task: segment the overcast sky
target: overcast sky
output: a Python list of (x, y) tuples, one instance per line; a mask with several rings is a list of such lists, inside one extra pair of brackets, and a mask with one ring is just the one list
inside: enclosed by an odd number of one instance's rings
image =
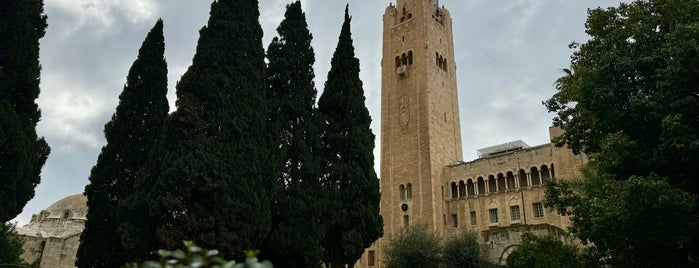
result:
[[(65, 196), (83, 192), (92, 168), (105, 141), (102, 130), (114, 112), (129, 69), (146, 34), (159, 18), (163, 18), (168, 72), (168, 97), (174, 110), (175, 84), (191, 63), (198, 37), (198, 30), (207, 23), (211, 0), (44, 0), (49, 24), (46, 35), (41, 41), (41, 95), (37, 101), (42, 111), (42, 118), (38, 125), (38, 135), (44, 136), (51, 147), (51, 153), (43, 169), (41, 183), (36, 189), (36, 195), (15, 220), (21, 225), (26, 224), (32, 216)], [(571, 41), (584, 42), (588, 38), (584, 31), (587, 8), (617, 6), (619, 1), (521, 0), (441, 0), (439, 5), (444, 5), (452, 14), (464, 161), (476, 159), (476, 149), (520, 139), (531, 145), (547, 143), (551, 117), (541, 103), (555, 92), (554, 81), (563, 74), (560, 70), (569, 66), (572, 51), (567, 47)], [(380, 68), (383, 12), (392, 0), (349, 0), (354, 44), (361, 66), (361, 76), (376, 139), (375, 159), (379, 162), (380, 112)], [(302, 5), (314, 38), (316, 85), (320, 95), (328, 72), (330, 59), (337, 43), (346, 1), (328, 0), (303, 0)], [(260, 22), (264, 31), (263, 47), (267, 47), (283, 17), (285, 6), (292, 0), (260, 0)]]

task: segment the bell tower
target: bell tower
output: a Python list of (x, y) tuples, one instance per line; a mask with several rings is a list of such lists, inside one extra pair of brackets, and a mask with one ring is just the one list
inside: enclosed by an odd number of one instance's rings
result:
[(405, 226), (417, 223), (427, 224), (428, 228), (439, 233), (444, 227), (444, 190), (441, 183), (442, 174), (445, 167), (462, 159), (462, 150), (459, 115), (451, 18), (449, 11), (439, 5), (439, 0), (397, 0), (396, 5), (391, 4), (386, 9), (383, 20), (382, 96), (381, 125), (381, 158), (380, 167), (381, 189), (381, 211), (384, 221), (384, 239), (389, 239)]

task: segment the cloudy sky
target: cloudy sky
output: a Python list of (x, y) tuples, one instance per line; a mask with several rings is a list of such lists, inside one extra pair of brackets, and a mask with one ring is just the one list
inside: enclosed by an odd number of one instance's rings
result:
[[(42, 119), (38, 126), (38, 133), (46, 138), (52, 151), (43, 169), (41, 183), (36, 189), (36, 194), (16, 220), (22, 225), (28, 222), (31, 216), (63, 197), (83, 192), (90, 172), (105, 141), (102, 128), (113, 114), (129, 68), (136, 57), (139, 46), (158, 18), (163, 18), (169, 83), (168, 97), (174, 110), (175, 84), (191, 63), (200, 28), (207, 22), (211, 0), (44, 0), (49, 25), (46, 36), (41, 41), (41, 95), (37, 101), (42, 111)], [(556, 92), (553, 83), (562, 74), (561, 69), (569, 66), (571, 51), (567, 45), (573, 41), (584, 42), (588, 38), (584, 31), (587, 8), (615, 6), (619, 1), (599, 0), (581, 1), (559, 0), (441, 0), (440, 4), (451, 11), (453, 23), (464, 160), (474, 160), (477, 149), (519, 139), (533, 146), (548, 142), (548, 129), (552, 117), (540, 103)], [(349, 0), (354, 44), (361, 63), (361, 73), (368, 107), (373, 120), (372, 130), (379, 137), (380, 130), (380, 69), (383, 11), (393, 0)], [(314, 39), (316, 84), (320, 93), (328, 72), (330, 59), (336, 45), (346, 1), (328, 0), (301, 0)], [(269, 44), (290, 0), (260, 0), (261, 22), (264, 32), (263, 46)], [(375, 149), (377, 163), (380, 156)]]

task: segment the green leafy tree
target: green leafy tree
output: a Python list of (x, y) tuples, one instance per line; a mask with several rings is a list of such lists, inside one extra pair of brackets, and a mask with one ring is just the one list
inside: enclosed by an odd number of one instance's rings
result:
[[(120, 228), (128, 245), (137, 249), (142, 254), (159, 248), (174, 249), (184, 240), (191, 240), (206, 248), (218, 248), (225, 259), (241, 257), (242, 248), (259, 248), (269, 232), (271, 217), (268, 188), (273, 184), (276, 163), (272, 161), (272, 136), (269, 131), (268, 112), (266, 96), (264, 51), (261, 44), (262, 32), (259, 22), (258, 0), (220, 0), (212, 3), (208, 24), (201, 29), (197, 49), (192, 64), (177, 85), (177, 109), (165, 122), (163, 137), (151, 153), (151, 161), (138, 173), (136, 185), (140, 191), (123, 206), (137, 212), (146, 212), (147, 217), (124, 223)], [(157, 242), (153, 242), (153, 233)]]
[[(556, 113), (554, 125), (561, 126), (566, 133), (557, 140), (558, 145), (568, 144), (576, 153), (583, 152), (589, 154), (593, 160), (592, 170), (586, 173), (584, 185), (577, 187), (561, 182), (553, 183), (548, 194), (549, 204), (573, 215), (573, 231), (586, 242), (594, 243), (604, 258), (623, 266), (682, 266), (695, 265), (699, 256), (699, 240), (693, 231), (678, 236), (677, 231), (686, 229), (687, 223), (677, 219), (696, 220), (699, 210), (694, 203), (699, 192), (699, 170), (693, 167), (699, 162), (699, 29), (699, 1), (661, 0), (645, 0), (621, 4), (617, 7), (589, 10), (586, 30), (591, 38), (587, 43), (570, 45), (577, 49), (571, 58), (571, 66), (566, 75), (557, 80), (557, 93), (544, 103), (549, 111)], [(616, 226), (604, 221), (603, 213), (628, 213), (619, 218), (631, 221), (615, 221)], [(689, 214), (681, 215), (660, 211), (659, 207), (678, 209)], [(633, 230), (652, 230), (654, 234), (637, 235)], [(661, 192), (646, 191), (633, 192), (637, 187), (656, 190)], [(657, 221), (639, 220), (641, 215), (657, 219)], [(687, 193), (685, 202), (679, 199), (682, 195), (678, 189)], [(596, 188), (614, 189), (610, 192), (600, 191)], [(651, 216), (656, 212), (669, 217)], [(665, 234), (659, 241), (655, 234)]]
[(527, 268), (532, 267), (549, 268), (572, 268), (583, 267), (580, 262), (578, 250), (574, 247), (566, 244), (552, 237), (538, 237), (530, 233), (525, 233), (522, 237), (522, 242), (509, 256), (507, 260), (508, 267), (515, 268)]
[(22, 245), (23, 245), (23, 241), (19, 235), (15, 231), (15, 226), (9, 223), (0, 223), (0, 266), (25, 266), (25, 264), (20, 257), (23, 252)]
[(447, 239), (442, 248), (442, 262), (444, 268), (466, 268), (489, 267), (487, 261), (482, 257), (485, 255), (478, 243), (476, 233), (466, 232), (456, 236)]
[(558, 92), (545, 103), (546, 107), (557, 115), (553, 123), (566, 131), (558, 141), (559, 145), (567, 144), (576, 152), (585, 152), (597, 159), (603, 171), (622, 178), (632, 175), (644, 176), (653, 173), (670, 178), (670, 182), (694, 194), (699, 194), (699, 171), (692, 166), (699, 161), (699, 70), (699, 17), (695, 16), (699, 10), (699, 1), (659, 0), (647, 0), (622, 3), (617, 7), (590, 10), (585, 29), (591, 38), (586, 44), (572, 44), (572, 48), (577, 48), (572, 57), (570, 70), (556, 82)]
[(671, 186), (667, 181), (654, 175), (646, 177), (633, 176), (627, 180), (613, 180), (610, 175), (600, 174), (588, 166), (583, 173), (586, 180), (582, 182), (571, 182), (561, 181), (547, 185), (547, 201), (569, 209), (566, 213), (572, 214), (573, 226), (570, 230), (585, 242), (594, 242), (590, 246), (597, 259), (614, 266), (629, 267), (688, 266), (686, 246), (697, 233), (699, 219), (694, 212), (697, 207), (697, 197)]
[(167, 95), (167, 66), (164, 56), (163, 22), (159, 19), (143, 42), (138, 55), (128, 74), (126, 84), (120, 96), (120, 101), (112, 118), (105, 126), (105, 136), (107, 141), (91, 173), (90, 182), (85, 189), (89, 210), (77, 255), (77, 267), (116, 267), (124, 262), (122, 241), (117, 229), (120, 224), (117, 217), (118, 204), (134, 192), (134, 182), (136, 175), (148, 158), (148, 152), (162, 132), (162, 127), (169, 110)]
[(280, 172), (274, 184), (275, 191), (272, 196), (272, 228), (262, 251), (263, 255), (281, 267), (319, 267), (322, 262), (322, 250), (321, 243), (324, 232), (321, 224), (325, 198), (320, 182), (320, 166), (318, 157), (321, 147), (315, 105), (317, 93), (313, 82), (314, 76), (313, 65), (315, 58), (311, 43), (312, 39), (300, 1), (288, 4), (284, 19), (277, 29), (279, 36), (273, 39), (267, 51), (268, 64), (267, 71), (267, 94), (270, 105), (270, 120), (273, 124), (273, 132), (277, 134), (276, 141), (279, 157), (276, 161)]
[(43, 13), (43, 0), (5, 0), (0, 3), (0, 124), (0, 197), (0, 222), (8, 222), (21, 212), (25, 205), (34, 195), (34, 190), (40, 181), (40, 173), (49, 153), (50, 148), (43, 138), (37, 138), (36, 125), (40, 119), (40, 112), (35, 101), (39, 95), (40, 70), (39, 57), (39, 39), (43, 37), (47, 26), (46, 17)]
[(328, 74), (323, 93), (320, 98), (318, 105), (323, 121), (323, 133), (325, 178), (323, 178), (324, 187), (330, 196), (325, 218), (327, 231), (324, 239), (325, 261), (332, 267), (341, 267), (354, 264), (368, 246), (382, 235), (383, 222), (379, 212), (379, 203), (380, 199), (379, 182), (373, 167), (374, 163), (373, 151), (374, 147), (374, 136), (370, 128), (371, 119), (365, 104), (365, 98), (359, 74), (359, 61), (355, 56), (350, 27), (351, 19), (346, 7), (345, 16), (337, 47), (331, 61), (331, 68)]
[(185, 250), (178, 249), (172, 251), (161, 249), (156, 253), (160, 257), (159, 261), (146, 261), (141, 263), (131, 262), (121, 267), (128, 268), (187, 268), (191, 267), (228, 268), (273, 268), (272, 262), (266, 261), (259, 262), (256, 256), (259, 251), (245, 251), (246, 257), (245, 262), (237, 263), (234, 261), (228, 261), (218, 255), (220, 251), (213, 249), (209, 250), (198, 246), (192, 241), (184, 241)]
[(441, 255), (440, 257), (441, 245), (440, 239), (433, 233), (428, 230), (426, 225), (422, 224), (416, 224), (405, 228), (399, 232), (396, 236), (389, 241), (384, 250), (384, 263), (387, 268), (410, 268), (414, 267), (431, 268), (436, 268), (440, 267)]

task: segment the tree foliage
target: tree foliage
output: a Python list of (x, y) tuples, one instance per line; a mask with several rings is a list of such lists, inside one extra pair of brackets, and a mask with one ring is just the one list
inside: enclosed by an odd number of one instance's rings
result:
[(34, 190), (40, 181), (40, 173), (49, 153), (50, 148), (43, 138), (37, 138), (36, 125), (40, 118), (40, 112), (35, 101), (39, 95), (40, 70), (39, 57), (39, 39), (44, 36), (47, 24), (43, 9), (43, 0), (7, 0), (0, 2), (0, 126), (0, 195), (0, 222), (8, 222), (21, 212), (25, 205), (34, 195)]
[(389, 241), (384, 250), (385, 252), (383, 259), (384, 263), (387, 268), (410, 268), (414, 267), (431, 268), (439, 268), (441, 259), (441, 243), (439, 238), (433, 233), (427, 230), (427, 226), (423, 224), (416, 224), (405, 228)]
[(498, 267), (487, 261), (484, 256), (488, 252), (478, 244), (477, 238), (475, 233), (468, 232), (448, 238), (444, 241), (434, 233), (428, 230), (426, 225), (422, 224), (412, 225), (402, 230), (385, 246), (383, 260), (386, 267), (390, 268), (413, 267), (476, 268)]
[(185, 250), (177, 249), (172, 251), (162, 249), (157, 251), (157, 255), (161, 258), (157, 261), (147, 261), (140, 263), (135, 262), (129, 263), (121, 267), (128, 268), (191, 268), (197, 267), (217, 268), (273, 268), (272, 262), (266, 261), (259, 262), (256, 257), (257, 251), (246, 251), (246, 258), (244, 262), (238, 263), (234, 260), (228, 261), (218, 255), (219, 251), (215, 249), (210, 249), (201, 248), (191, 241), (184, 241)]
[(621, 3), (619, 7), (590, 10), (585, 31), (592, 37), (587, 43), (571, 45), (578, 50), (572, 54), (570, 71), (556, 82), (558, 92), (544, 103), (548, 110), (557, 114), (553, 124), (563, 128), (565, 133), (558, 141), (559, 145), (567, 144), (576, 152), (585, 152), (597, 159), (602, 171), (625, 178), (631, 175), (645, 176), (652, 172), (664, 177), (669, 177), (671, 183), (695, 194), (699, 194), (699, 171), (692, 166), (699, 161), (699, 46), (699, 17), (695, 16), (699, 10), (699, 1), (663, 0), (644, 0), (631, 3)]
[(690, 251), (689, 245), (697, 234), (699, 218), (695, 214), (697, 207), (697, 197), (672, 186), (666, 180), (654, 175), (646, 177), (633, 176), (627, 180), (614, 180), (608, 175), (596, 173), (593, 168), (587, 168), (584, 172), (585, 182), (571, 182), (559, 181), (547, 184), (546, 200), (555, 204), (560, 208), (570, 209), (561, 211), (573, 215), (571, 231), (585, 243), (589, 243), (598, 259), (615, 266), (645, 267), (670, 266), (688, 266)]
[(699, 19), (699, 1), (665, 0), (642, 0), (604, 9), (598, 8), (589, 11), (586, 29), (591, 38), (587, 43), (570, 45), (576, 49), (571, 58), (571, 66), (566, 75), (556, 81), (557, 93), (544, 103), (549, 111), (556, 113), (554, 125), (561, 126), (566, 133), (557, 140), (558, 145), (568, 145), (575, 153), (583, 152), (589, 154), (593, 160), (583, 175), (585, 182), (579, 183), (553, 182), (548, 187), (547, 196), (548, 204), (573, 215), (573, 231), (585, 242), (593, 243), (605, 261), (623, 266), (683, 266), (696, 265), (699, 254), (699, 240), (695, 231), (699, 208), (696, 203), (699, 192), (699, 170), (693, 167), (699, 162)]
[(359, 61), (355, 56), (350, 27), (351, 20), (347, 7), (337, 47), (333, 55), (324, 90), (319, 100), (318, 107), (323, 123), (322, 135), (324, 148), (323, 159), (324, 172), (323, 185), (329, 196), (327, 212), (325, 216), (327, 231), (324, 238), (325, 262), (330, 264), (330, 267), (339, 267), (355, 263), (361, 256), (366, 248), (382, 235), (383, 220), (379, 214), (379, 203), (380, 199), (379, 182), (374, 169), (374, 160), (373, 153), (375, 137), (370, 128), (371, 119), (366, 105), (362, 82), (359, 77)]
[(567, 245), (553, 237), (538, 237), (530, 233), (525, 233), (522, 237), (522, 242), (509, 256), (507, 262), (507, 266), (513, 268), (526, 268), (530, 267), (551, 268), (571, 268), (586, 267), (581, 264), (580, 253), (574, 246)]
[[(152, 151), (151, 161), (138, 173), (136, 185), (140, 191), (124, 207), (147, 213), (147, 218), (126, 223), (120, 227), (126, 234), (130, 245), (147, 248), (146, 252), (161, 248), (172, 249), (178, 247), (183, 240), (191, 240), (206, 248), (218, 248), (224, 258), (239, 258), (243, 249), (260, 247), (270, 228), (271, 218), (268, 187), (272, 184), (275, 171), (271, 149), (272, 139), (268, 126), (268, 109), (266, 97), (264, 51), (261, 44), (262, 32), (259, 22), (258, 2), (254, 0), (220, 0), (212, 3), (208, 25), (201, 29), (196, 52), (192, 64), (177, 85), (177, 109), (165, 122), (164, 133), (158, 144)], [(157, 242), (153, 243), (153, 233)]]
[(477, 240), (476, 234), (471, 232), (466, 232), (456, 236), (452, 237), (446, 240), (442, 248), (442, 263), (444, 268), (469, 268), (488, 267), (493, 266), (484, 260), (484, 255), (480, 246)]
[(167, 66), (164, 56), (163, 22), (159, 19), (143, 42), (138, 55), (128, 74), (126, 83), (120, 97), (120, 101), (112, 118), (105, 126), (105, 136), (107, 141), (91, 173), (90, 182), (85, 189), (89, 210), (84, 230), (81, 235), (81, 241), (77, 256), (77, 266), (82, 267), (116, 267), (124, 262), (122, 240), (117, 230), (120, 223), (117, 217), (118, 204), (134, 192), (134, 182), (136, 173), (148, 159), (148, 153), (161, 133), (163, 123), (168, 113), (169, 108), (166, 96), (167, 90)]
[(321, 222), (326, 200), (320, 182), (320, 161), (318, 157), (320, 149), (319, 126), (315, 109), (316, 95), (313, 66), (316, 57), (310, 43), (312, 39), (300, 1), (287, 5), (285, 17), (277, 29), (279, 36), (273, 39), (267, 51), (268, 64), (267, 71), (267, 92), (273, 133), (277, 134), (275, 140), (278, 158), (276, 163), (280, 171), (273, 185), (275, 190), (272, 196), (272, 228), (262, 251), (263, 255), (281, 267), (319, 267), (322, 262), (322, 250), (321, 245), (324, 229)]
[(15, 231), (15, 225), (8, 223), (0, 223), (0, 266), (4, 265), (15, 266), (21, 266), (26, 265), (20, 257), (23, 252), (22, 245), (23, 245), (23, 241), (19, 235)]

